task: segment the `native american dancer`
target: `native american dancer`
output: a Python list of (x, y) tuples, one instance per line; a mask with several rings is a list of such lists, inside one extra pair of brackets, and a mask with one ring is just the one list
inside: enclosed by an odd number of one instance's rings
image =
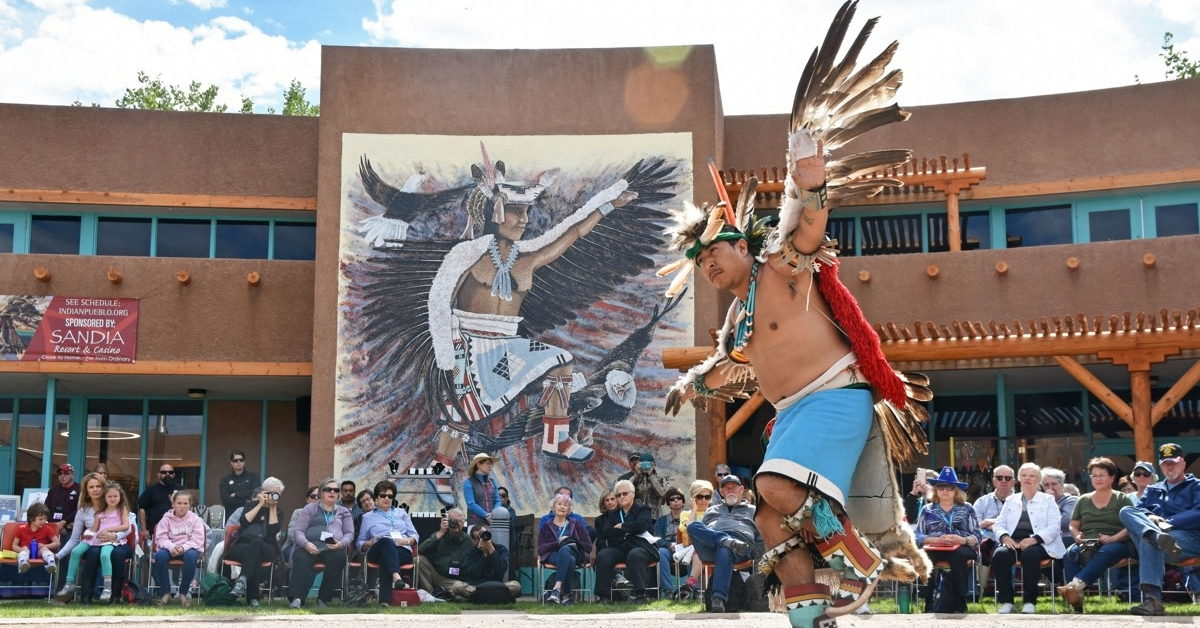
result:
[[(453, 488), (449, 478), (459, 452), (469, 457), (473, 435), (495, 443), (475, 426), (503, 416), (513, 421), (511, 431), (524, 438), (526, 416), (541, 420), (541, 453), (550, 459), (573, 463), (587, 462), (594, 457), (592, 423), (569, 415), (572, 388), (585, 382), (574, 370), (570, 352), (536, 340), (536, 336), (575, 317), (575, 312), (601, 299), (626, 279), (652, 267), (653, 261), (637, 253), (649, 246), (662, 246), (658, 231), (667, 215), (652, 208), (672, 198), (674, 167), (661, 160), (639, 162), (617, 181), (596, 185), (580, 205), (538, 237), (522, 239), (543, 194), (555, 182), (556, 170), (539, 174), (534, 184), (507, 179), (503, 162), (492, 163), (484, 149), (484, 164), (471, 166), (475, 185), (424, 196), (392, 188), (386, 191), (365, 159), (359, 173), (370, 196), (389, 210), (363, 230), (387, 256), (381, 258), (364, 290), (369, 325), (367, 340), (373, 351), (383, 354), (383, 367), (395, 370), (398, 382), (415, 375), (425, 406), (422, 411), (439, 426), (432, 460), (439, 476), (431, 479), (443, 503), (454, 504)], [(469, 220), (462, 241), (408, 241), (406, 224), (392, 230), (384, 224), (443, 207), (457, 193)], [(524, 411), (525, 397), (537, 391), (537, 412)], [(474, 225), (481, 227), (483, 234), (475, 238)]]
[[(754, 218), (755, 178), (746, 183), (735, 211), (726, 201), (699, 209), (688, 204), (677, 213), (671, 249), (684, 251), (686, 257), (660, 271), (660, 275), (678, 271), (667, 296), (681, 289), (693, 267), (715, 287), (735, 294), (714, 354), (680, 378), (668, 396), (667, 411), (675, 413), (684, 400), (733, 399), (756, 389), (776, 408), (776, 417), (768, 427), (765, 459), (754, 480), (760, 498), (755, 519), (768, 547), (759, 564), (774, 590), (781, 588), (793, 627), (826, 626), (865, 603), (881, 576), (911, 581), (929, 568), (902, 517), (892, 464), (911, 464), (927, 444), (920, 423), (928, 414), (908, 397), (923, 401), (931, 398), (924, 376), (902, 377), (887, 364), (876, 334), (837, 275), (836, 243), (824, 237), (829, 210), (849, 200), (874, 195), (885, 186), (899, 186), (899, 180), (856, 178), (861, 174), (903, 164), (911, 157), (907, 150), (881, 151), (825, 160), (825, 150), (833, 151), (868, 129), (908, 117), (897, 105), (886, 106), (900, 82), (899, 71), (883, 74), (896, 43), (858, 73), (853, 73), (856, 57), (876, 21), (869, 22), (841, 63), (833, 63), (855, 9), (852, 1), (842, 7), (822, 47), (811, 58), (799, 86), (789, 131), (788, 176), (778, 226)], [(865, 493), (884, 503), (885, 524), (874, 529), (883, 541), (878, 548), (852, 524), (848, 512), (857, 514), (850, 498), (863, 480), (875, 485)]]

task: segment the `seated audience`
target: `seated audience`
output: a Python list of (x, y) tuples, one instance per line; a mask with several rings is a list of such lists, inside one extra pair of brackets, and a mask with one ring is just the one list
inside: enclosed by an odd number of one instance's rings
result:
[(354, 542), (353, 520), (349, 510), (340, 503), (340, 486), (333, 477), (321, 481), (321, 500), (307, 504), (297, 515), (291, 540), (295, 548), (290, 587), (292, 608), (301, 608), (316, 577), (314, 566), (319, 563), (324, 565), (322, 580), (318, 593), (317, 604), (322, 607), (327, 606), (337, 592), (342, 589), (343, 576), (348, 558), (347, 548)]
[(627, 564), (626, 575), (632, 587), (632, 602), (645, 602), (645, 580), (648, 566), (658, 559), (657, 550), (645, 536), (653, 532), (653, 523), (650, 508), (634, 501), (634, 484), (628, 480), (619, 480), (614, 487), (613, 492), (617, 500), (617, 507), (604, 514), (603, 531), (597, 530), (605, 538), (605, 547), (597, 553), (595, 594), (600, 604), (613, 603), (612, 590), (616, 576), (616, 564), (623, 563)]
[(555, 582), (551, 590), (543, 594), (544, 602), (568, 605), (572, 602), (572, 587), (571, 576), (577, 566), (587, 564), (592, 551), (592, 542), (583, 524), (577, 519), (571, 518), (573, 501), (569, 495), (558, 493), (551, 499), (551, 511), (554, 517), (539, 528), (537, 544), (537, 552), (542, 563), (555, 565)]
[(667, 506), (668, 512), (659, 517), (655, 522), (654, 535), (659, 538), (656, 544), (659, 554), (660, 570), (660, 597), (675, 596), (674, 552), (677, 545), (677, 534), (684, 505), (684, 498), (681, 492), (675, 487), (669, 487), (662, 498), (663, 504)]
[(1137, 548), (1142, 604), (1132, 609), (1131, 614), (1145, 616), (1160, 616), (1165, 614), (1162, 600), (1165, 563), (1200, 556), (1200, 481), (1186, 471), (1185, 452), (1179, 444), (1169, 443), (1159, 447), (1159, 465), (1164, 477), (1162, 481), (1148, 486), (1136, 507), (1125, 507), (1120, 512), (1120, 518)]
[(418, 545), (419, 537), (407, 511), (394, 506), (397, 490), (396, 485), (387, 479), (376, 484), (374, 491), (376, 506), (374, 510), (364, 514), (357, 542), (358, 549), (366, 555), (368, 561), (379, 564), (379, 598), (381, 606), (390, 606), (392, 589), (405, 587), (399, 567), (413, 563), (413, 547)]
[(225, 549), (226, 558), (238, 561), (241, 567), (241, 573), (232, 590), (235, 597), (245, 595), (250, 606), (260, 606), (261, 587), (271, 568), (263, 564), (273, 561), (279, 556), (278, 537), (281, 527), (278, 502), (284, 489), (283, 483), (275, 477), (269, 477), (263, 482), (257, 497), (243, 506), (239, 521), (240, 528), (237, 535)]
[(707, 509), (701, 521), (693, 521), (687, 525), (688, 535), (701, 559), (715, 564), (711, 581), (711, 599), (710, 608), (713, 613), (723, 613), (728, 600), (734, 564), (761, 554), (763, 542), (754, 521), (755, 508), (744, 499), (745, 489), (739, 477), (731, 474), (724, 477), (719, 485), (723, 500)]
[(996, 575), (997, 601), (1000, 605), (999, 613), (1012, 613), (1014, 597), (1013, 567), (1019, 559), (1022, 568), (1023, 586), (1023, 614), (1035, 614), (1041, 573), (1040, 562), (1047, 558), (1061, 558), (1065, 552), (1061, 537), (1061, 520), (1057, 504), (1051, 495), (1040, 491), (1041, 468), (1033, 463), (1025, 463), (1019, 468), (1018, 477), (1021, 490), (1006, 501), (994, 528), (999, 545), (993, 554), (992, 569)]
[(691, 509), (680, 513), (680, 524), (676, 536), (678, 543), (673, 556), (674, 561), (682, 565), (690, 565), (689, 574), (680, 589), (680, 598), (690, 595), (700, 596), (701, 592), (699, 582), (703, 567), (702, 562), (693, 545), (687, 532), (687, 526), (693, 521), (702, 520), (704, 514), (713, 502), (713, 498), (715, 491), (712, 483), (706, 480), (695, 480), (688, 489), (691, 499)]
[[(1065, 575), (1069, 582), (1056, 590), (1078, 612), (1083, 613), (1083, 594), (1106, 570), (1122, 560), (1133, 556), (1133, 549), (1129, 536), (1120, 519), (1121, 508), (1136, 506), (1131, 496), (1113, 491), (1113, 485), (1119, 475), (1119, 470), (1109, 458), (1098, 457), (1088, 462), (1088, 469), (1094, 490), (1080, 497), (1075, 506), (1071, 519), (1071, 535), (1076, 541), (1067, 551), (1064, 560)], [(1082, 560), (1084, 547), (1090, 544), (1087, 560)]]
[(423, 587), (439, 598), (448, 600), (453, 598), (452, 590), (464, 579), (462, 571), (466, 555), (472, 545), (467, 529), (465, 512), (457, 508), (450, 508), (440, 522), (440, 529), (420, 543), (417, 564), (420, 581)]
[(189, 606), (191, 599), (190, 592), (195, 576), (197, 564), (205, 548), (207, 527), (199, 516), (191, 511), (192, 503), (191, 493), (186, 490), (177, 490), (172, 498), (172, 509), (163, 516), (155, 530), (155, 553), (153, 559), (153, 576), (160, 593), (159, 603), (164, 605), (170, 602), (172, 595), (168, 561), (177, 560), (182, 561), (179, 584), (178, 597), (182, 606)]
[(915, 531), (917, 543), (923, 547), (932, 563), (947, 562), (950, 566), (949, 575), (943, 577), (940, 585), (941, 594), (934, 612), (945, 613), (967, 613), (967, 605), (970, 562), (978, 559), (977, 548), (982, 537), (974, 509), (967, 501), (965, 482), (959, 482), (954, 470), (948, 466), (943, 468), (939, 476), (932, 481), (935, 499), (923, 507), (918, 517)]
[(493, 540), (490, 531), (486, 525), (472, 525), (469, 531), (471, 545), (465, 556), (462, 572), (462, 580), (455, 585), (452, 591), (457, 598), (471, 600), (477, 588), (488, 583), (501, 583), (506, 586), (514, 599), (520, 596), (522, 586), (518, 581), (508, 580), (509, 566), (509, 551), (506, 546)]

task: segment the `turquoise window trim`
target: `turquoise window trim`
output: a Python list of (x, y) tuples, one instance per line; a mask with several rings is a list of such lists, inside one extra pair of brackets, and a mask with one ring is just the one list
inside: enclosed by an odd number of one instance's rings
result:
[(41, 486), (50, 487), (55, 479), (52, 469), (53, 448), (56, 406), (57, 378), (52, 376), (46, 381), (46, 392), (45, 399), (46, 405), (43, 426), (43, 442), (42, 477)]
[(209, 220), (210, 225), (209, 244), (209, 259), (216, 259), (217, 237), (217, 220), (213, 218)]
[(32, 213), (24, 213), (19, 215), (7, 214), (0, 214), (0, 224), (5, 224), (12, 225), (13, 229), (13, 233), (12, 254), (28, 254), (29, 232), (31, 227)]
[(1073, 205), (1073, 217), (1075, 224), (1074, 230), (1076, 243), (1092, 243), (1089, 218), (1092, 213), (1126, 209), (1129, 213), (1130, 225), (1130, 240), (1142, 239), (1142, 197), (1133, 196), (1131, 197), (1111, 197), (1099, 199), (1080, 200)]
[(151, 219), (150, 250), (150, 258), (157, 258), (157, 243), (158, 239), (157, 237), (159, 217), (154, 215)]
[(198, 503), (202, 503), (205, 494), (206, 480), (207, 473), (203, 472), (207, 458), (207, 446), (209, 405), (209, 401), (206, 396), (202, 403), (201, 428), (201, 453), (200, 451), (201, 471), (197, 488), (197, 493), (194, 498)]
[(96, 246), (98, 218), (99, 214), (81, 214), (80, 235), (80, 242), (79, 255), (85, 255), (92, 256), (96, 255)]
[(1166, 192), (1145, 195), (1142, 199), (1143, 211), (1144, 232), (1147, 238), (1158, 237), (1157, 222), (1157, 207), (1162, 206), (1196, 203), (1198, 207), (1198, 213), (1200, 213), (1200, 190), (1182, 190), (1178, 191)]
[(276, 222), (275, 218), (268, 221), (268, 228), (267, 259), (271, 260), (275, 259)]
[[(142, 484), (139, 488), (139, 496), (145, 490), (148, 485), (147, 467), (148, 447), (149, 438), (144, 437), (140, 439), (139, 468), (139, 476), (142, 480)], [(149, 418), (149, 399), (142, 399), (142, 416), (141, 435), (148, 435), (150, 427)]]

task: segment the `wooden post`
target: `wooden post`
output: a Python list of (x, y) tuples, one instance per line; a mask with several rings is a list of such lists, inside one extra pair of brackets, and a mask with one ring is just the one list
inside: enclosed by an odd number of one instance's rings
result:
[(1149, 370), (1131, 371), (1131, 396), (1134, 422), (1133, 427), (1136, 460), (1156, 460), (1153, 436), (1153, 425), (1151, 421), (1151, 405), (1150, 374)]
[(947, 204), (947, 232), (949, 240), (949, 251), (956, 252), (961, 251), (961, 230), (959, 220), (959, 196), (957, 190), (953, 192), (947, 192), (946, 196)]

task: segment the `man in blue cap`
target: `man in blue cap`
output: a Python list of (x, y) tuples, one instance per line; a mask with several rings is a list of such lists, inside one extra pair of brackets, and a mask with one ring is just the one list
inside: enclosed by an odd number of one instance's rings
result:
[(1166, 562), (1177, 562), (1183, 558), (1200, 557), (1200, 481), (1186, 471), (1185, 452), (1179, 444), (1169, 443), (1159, 447), (1159, 465), (1164, 477), (1162, 481), (1149, 486), (1136, 507), (1125, 507), (1120, 512), (1120, 518), (1136, 545), (1143, 603), (1131, 610), (1132, 614), (1146, 616), (1160, 616), (1165, 614), (1162, 599), (1162, 585)]

